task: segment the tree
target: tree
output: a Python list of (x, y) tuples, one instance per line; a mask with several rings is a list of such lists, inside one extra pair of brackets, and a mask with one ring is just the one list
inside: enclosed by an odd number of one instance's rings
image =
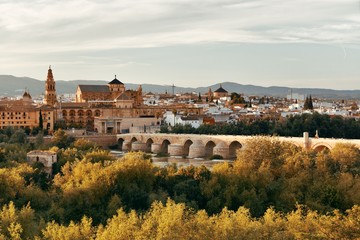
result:
[(53, 136), (51, 140), (52, 144), (60, 148), (65, 148), (71, 145), (75, 140), (75, 138), (71, 136), (68, 136), (64, 130), (60, 129), (56, 130), (58, 131), (55, 131)]
[(310, 94), (309, 101), (309, 109), (312, 110), (313, 110), (313, 104), (312, 97)]
[(54, 125), (54, 128), (55, 130), (60, 129), (67, 129), (67, 125), (65, 121), (66, 120), (60, 119), (56, 121)]
[(16, 130), (10, 138), (9, 143), (15, 143), (24, 144), (26, 141), (27, 140), (25, 131), (23, 129), (20, 129)]
[(43, 129), (43, 118), (41, 109), (40, 108), (39, 115), (39, 128), (42, 129)]
[(96, 228), (92, 227), (92, 220), (91, 218), (83, 217), (80, 223), (76, 223), (72, 221), (70, 223), (68, 226), (59, 225), (59, 224), (54, 222), (54, 221), (47, 224), (46, 228), (42, 231), (42, 233), (46, 239), (65, 239), (82, 240), (86, 239), (93, 240), (96, 232)]
[(304, 110), (313, 110), (313, 104), (311, 94), (310, 97), (306, 97), (304, 104)]

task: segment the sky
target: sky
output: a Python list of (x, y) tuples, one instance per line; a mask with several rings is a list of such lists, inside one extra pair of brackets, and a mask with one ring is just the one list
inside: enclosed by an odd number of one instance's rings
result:
[(360, 89), (360, 0), (181, 0), (0, 0), (0, 74), (12, 75), (20, 77), (26, 76), (45, 81), (48, 67), (52, 66), (55, 80), (113, 80), (115, 73), (118, 79), (126, 83), (172, 85), (186, 87), (194, 87), (207, 86), (222, 82), (233, 82), (252, 85), (344, 89)]

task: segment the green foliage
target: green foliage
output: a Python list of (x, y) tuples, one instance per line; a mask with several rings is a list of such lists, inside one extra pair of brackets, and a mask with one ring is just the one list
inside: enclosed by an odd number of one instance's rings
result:
[(169, 131), (169, 127), (166, 125), (161, 125), (160, 129), (160, 133), (168, 133)]
[(23, 144), (27, 141), (26, 136), (26, 134), (24, 130), (23, 129), (19, 129), (15, 131), (11, 136), (9, 140), (9, 143), (16, 143)]
[(311, 95), (309, 96), (311, 97), (306, 97), (304, 104), (304, 110), (313, 110), (313, 103)]
[(40, 108), (39, 115), (39, 127), (38, 125), (39, 129), (41, 129), (42, 131), (43, 127), (43, 118), (41, 109)]
[(156, 167), (148, 160), (149, 156), (141, 152), (132, 152), (117, 160), (110, 160), (109, 152), (101, 150), (85, 140), (77, 140), (68, 149), (50, 148), (58, 153), (58, 165), (54, 166), (56, 174), (53, 179), (46, 180), (41, 170), (41, 164), (28, 165), (7, 159), (9, 151), (17, 150), (17, 144), (0, 143), (0, 158), (4, 159), (0, 168), (0, 239), (257, 239), (360, 239), (360, 191), (360, 151), (356, 146), (349, 144), (337, 144), (331, 152), (316, 152), (308, 151), (275, 138), (255, 137), (246, 143), (233, 163), (223, 163), (215, 165), (211, 171), (204, 166), (198, 167), (193, 166), (178, 168), (172, 165), (164, 168)]
[(233, 104), (244, 104), (245, 102), (244, 98), (239, 94), (234, 92), (232, 93), (231, 94), (231, 100)]
[(66, 148), (70, 146), (75, 140), (74, 137), (70, 136), (67, 135), (64, 130), (60, 129), (56, 130), (58, 131), (55, 131), (51, 140), (51, 142), (53, 146), (57, 146), (59, 148)]
[(54, 124), (54, 130), (63, 129), (67, 129), (67, 125), (65, 120), (61, 119), (57, 120)]
[(344, 118), (340, 116), (332, 117), (314, 112), (311, 114), (306, 113), (306, 114), (291, 116), (276, 122), (262, 119), (251, 121), (239, 121), (235, 123), (230, 123), (218, 125), (212, 125), (204, 124), (197, 128), (194, 128), (189, 125), (177, 125), (170, 130), (164, 127), (160, 130), (163, 133), (198, 134), (205, 134), (214, 135), (218, 134), (233, 135), (267, 135), (286, 136), (301, 137), (304, 132), (309, 132), (310, 136), (315, 136), (316, 130), (318, 130), (320, 137), (333, 138), (360, 139), (360, 121), (350, 118)]

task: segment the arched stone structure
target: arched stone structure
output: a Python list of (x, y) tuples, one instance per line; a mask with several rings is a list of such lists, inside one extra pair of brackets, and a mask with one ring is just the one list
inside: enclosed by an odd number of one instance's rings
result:
[(219, 155), (221, 156), (225, 159), (229, 158), (229, 146), (228, 146), (223, 142), (221, 142), (215, 146), (213, 150), (213, 155)]
[(152, 144), (155, 142), (150, 138), (146, 141), (146, 145), (145, 152), (149, 153), (152, 152)]
[(124, 139), (123, 138), (119, 138), (118, 141), (118, 148), (121, 152), (123, 149), (122, 150)]
[(213, 150), (214, 152), (214, 147), (216, 146), (214, 142), (212, 141), (208, 141), (205, 146), (205, 157), (209, 158), (210, 157), (214, 155)]
[(188, 156), (189, 154), (189, 149), (190, 147), (193, 143), (193, 141), (192, 141), (188, 139), (188, 141), (187, 139), (183, 145), (183, 151), (182, 155), (184, 156)]
[[(208, 156), (212, 148), (212, 155), (221, 155), (224, 159), (235, 158), (237, 150), (246, 146), (247, 141), (254, 138), (253, 136), (246, 136), (238, 135), (234, 136), (224, 135), (208, 135), (174, 134), (169, 134), (135, 133), (131, 133), (127, 134), (118, 134), (117, 137), (123, 139), (122, 151), (131, 151), (131, 142), (140, 141), (146, 144), (145, 152), (149, 150), (150, 143), (147, 143), (148, 139), (152, 139), (151, 148), (151, 152), (156, 153), (169, 153), (180, 156), (199, 157)], [(291, 143), (299, 147), (302, 147), (307, 150), (321, 150), (325, 147), (331, 150), (335, 145), (337, 143), (352, 143), (359, 147), (360, 147), (360, 140), (331, 139), (321, 138), (311, 138), (306, 135), (304, 138), (296, 137), (275, 137), (277, 140)], [(71, 119), (68, 114), (68, 121)]]
[(325, 150), (331, 151), (330, 150), (332, 149), (330, 145), (325, 143), (319, 143), (315, 144), (312, 148), (313, 150), (317, 152), (321, 152)]
[(162, 141), (161, 146), (161, 153), (166, 154), (170, 153), (168, 151), (168, 146), (171, 144), (169, 140), (166, 139)]
[(125, 151), (132, 151), (133, 149), (132, 148), (132, 144), (137, 141), (138, 141), (136, 137), (132, 137), (129, 142), (128, 149)]
[(86, 113), (87, 118), (88, 117), (92, 117), (92, 111), (91, 110), (87, 110)]
[(77, 115), (80, 117), (84, 116), (84, 111), (82, 110), (78, 110)]
[(200, 140), (195, 140), (194, 143), (190, 145), (189, 150), (189, 157), (192, 158), (201, 158), (205, 156), (205, 147), (202, 141)]
[(237, 154), (237, 150), (241, 148), (242, 146), (240, 142), (236, 141), (232, 141), (229, 146), (229, 158), (236, 158)]
[(140, 151), (145, 152), (146, 150), (146, 143), (139, 141), (134, 141), (136, 142), (132, 142), (131, 146), (131, 150), (134, 151)]
[(184, 155), (183, 146), (179, 144), (170, 144), (168, 147), (168, 151), (169, 155), (174, 156), (182, 156)]
[(100, 110), (97, 109), (97, 111), (96, 109), (94, 115), (97, 117), (101, 116), (100, 115)]
[(125, 151), (131, 151), (131, 141), (125, 140), (123, 141), (122, 150)]

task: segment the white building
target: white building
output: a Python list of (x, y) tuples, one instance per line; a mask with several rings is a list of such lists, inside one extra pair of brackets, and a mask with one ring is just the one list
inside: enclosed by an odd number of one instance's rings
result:
[(41, 163), (43, 164), (44, 168), (44, 172), (45, 172), (49, 175), (53, 174), (52, 173), (52, 166), (56, 161), (57, 163), (57, 156), (56, 152), (47, 151), (35, 150), (27, 153), (27, 160), (30, 164)]
[(195, 128), (197, 128), (202, 124), (203, 120), (203, 118), (201, 117), (192, 115), (184, 116), (180, 114), (173, 115), (175, 114), (171, 111), (166, 111), (164, 114), (163, 119), (165, 124), (169, 126), (175, 126), (176, 124), (185, 125), (189, 124), (190, 125)]

